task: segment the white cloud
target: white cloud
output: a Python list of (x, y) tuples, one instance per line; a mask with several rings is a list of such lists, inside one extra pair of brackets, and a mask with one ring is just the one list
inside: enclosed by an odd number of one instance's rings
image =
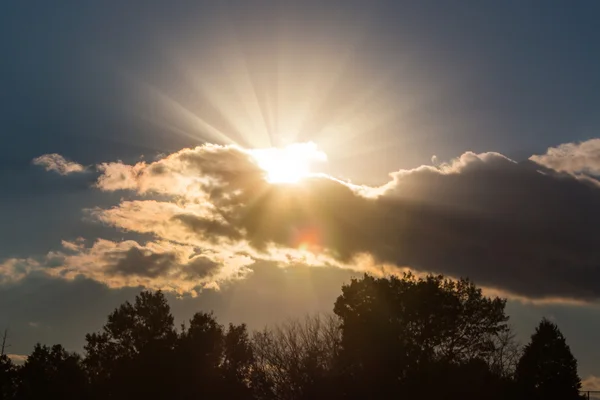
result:
[(553, 170), (570, 174), (579, 177), (584, 177), (589, 179), (593, 179), (597, 184), (599, 181), (593, 178), (600, 176), (600, 139), (593, 139), (583, 142), (562, 144), (556, 147), (549, 147), (545, 155), (534, 155), (530, 157), (530, 160)]
[(62, 156), (58, 154), (55, 153), (51, 154), (46, 154), (32, 160), (33, 164), (38, 165), (44, 167), (46, 171), (54, 171), (62, 175), (67, 175), (73, 173), (85, 172), (86, 168), (83, 165), (67, 160)]

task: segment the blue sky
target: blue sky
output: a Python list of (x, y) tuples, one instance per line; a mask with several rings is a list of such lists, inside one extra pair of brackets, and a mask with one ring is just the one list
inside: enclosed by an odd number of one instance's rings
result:
[[(594, 270), (600, 267), (593, 255), (596, 239), (579, 235), (595, 233), (580, 222), (597, 220), (599, 149), (593, 139), (598, 137), (600, 98), (599, 5), (592, 1), (455, 1), (369, 1), (291, 2), (279, 1), (181, 2), (5, 2), (0, 7), (0, 151), (0, 261), (43, 258), (84, 237), (86, 257), (97, 254), (90, 250), (97, 239), (145, 246), (158, 233), (147, 229), (129, 229), (107, 217), (101, 222), (91, 210), (123, 209), (125, 201), (165, 199), (171, 192), (142, 193), (139, 185), (125, 191), (93, 186), (107, 172), (98, 165), (120, 161), (126, 167), (142, 160), (149, 162), (205, 143), (236, 144), (245, 148), (276, 146), (295, 141), (313, 141), (328, 155), (327, 174), (371, 187), (384, 186), (392, 172), (445, 162), (461, 174), (473, 159), (451, 164), (465, 153), (497, 152), (525, 167), (533, 162), (568, 181), (561, 190), (541, 181), (551, 195), (537, 221), (546, 221), (553, 211), (562, 229), (549, 239), (571, 240), (571, 230), (584, 266)], [(140, 290), (132, 284), (107, 285), (97, 274), (64, 279), (35, 270), (17, 281), (0, 280), (0, 326), (11, 326), (12, 353), (27, 354), (36, 341), (60, 343), (79, 350), (85, 333), (99, 328), (108, 312)], [(196, 297), (171, 298), (179, 320), (199, 309), (214, 309), (223, 320), (246, 321), (254, 328), (305, 312), (329, 311), (342, 283), (362, 272), (336, 266), (279, 268), (273, 259), (252, 264), (246, 277), (222, 283), (220, 291), (205, 289)], [(594, 338), (598, 336), (597, 281), (570, 281), (569, 265), (531, 268), (531, 287), (539, 275), (540, 290), (525, 290), (494, 271), (485, 274), (485, 256), (480, 269), (460, 269), (455, 259), (441, 272), (481, 276), (484, 284), (513, 293), (508, 308), (518, 334), (525, 340), (542, 315), (556, 320), (579, 359), (581, 376), (600, 375)], [(517, 218), (537, 206), (508, 207), (509, 199), (529, 201), (514, 194), (505, 181), (491, 182), (484, 190), (496, 191), (506, 202), (481, 204), (484, 216), (504, 209), (503, 218)], [(43, 154), (57, 154), (86, 168), (86, 172), (61, 175), (31, 161)], [(440, 270), (437, 259), (416, 255), (406, 258), (415, 268)], [(558, 157), (546, 150), (570, 143)], [(504, 161), (490, 156), (478, 158), (483, 164)], [(568, 288), (556, 286), (553, 277), (571, 282)], [(529, 268), (506, 255), (518, 271)], [(462, 259), (460, 255), (440, 252), (440, 258)], [(565, 161), (574, 157), (583, 160), (576, 167)], [(527, 241), (523, 232), (514, 236)], [(465, 204), (475, 210), (480, 204)]]

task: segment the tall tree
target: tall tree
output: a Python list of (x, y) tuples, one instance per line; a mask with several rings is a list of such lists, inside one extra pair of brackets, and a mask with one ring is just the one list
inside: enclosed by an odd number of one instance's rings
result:
[(147, 395), (168, 397), (173, 388), (172, 365), (172, 353), (177, 337), (173, 317), (170, 312), (170, 308), (162, 291), (154, 292), (145, 291), (136, 296), (134, 304), (126, 302), (109, 315), (108, 320), (101, 333), (86, 334), (86, 344), (84, 348), (86, 352), (85, 364), (94, 386), (94, 392), (100, 398), (140, 398)]
[(253, 349), (247, 329), (245, 324), (238, 325), (230, 324), (224, 336), (224, 352), (221, 366), (226, 390), (223, 397), (242, 399), (251, 398), (253, 395), (254, 388), (251, 388), (251, 375), (255, 362)]
[(411, 385), (418, 392), (418, 383), (430, 380), (427, 376), (432, 370), (433, 363), (440, 365), (464, 364), (474, 360), (487, 359), (494, 350), (495, 337), (506, 330), (505, 300), (485, 297), (473, 283), (465, 279), (457, 281), (431, 275), (424, 278), (417, 278), (409, 273), (402, 277), (376, 278), (366, 275), (361, 279), (355, 279), (342, 288), (342, 294), (335, 303), (334, 312), (342, 319), (341, 364), (346, 366), (345, 374), (347, 381), (346, 387), (351, 393), (379, 397), (408, 390)]
[(248, 399), (252, 397), (252, 392), (250, 386), (250, 378), (253, 362), (253, 354), (246, 326), (230, 324), (227, 330), (217, 322), (213, 314), (209, 313), (197, 312), (189, 322), (189, 327), (183, 326), (175, 348), (175, 366), (177, 381), (176, 398), (185, 399), (194, 399), (198, 398), (211, 399), (231, 398), (242, 399)]
[(182, 326), (182, 331), (177, 342), (175, 352), (177, 374), (179, 382), (177, 389), (178, 396), (174, 396), (183, 399), (206, 398), (210, 399), (216, 398), (222, 389), (222, 379), (219, 367), (221, 363), (223, 351), (223, 327), (217, 322), (212, 313), (204, 313), (200, 312), (195, 314), (189, 322), (189, 327)]
[(564, 400), (579, 399), (579, 391), (581, 387), (581, 381), (577, 371), (577, 362), (572, 354), (564, 336), (560, 331), (556, 324), (544, 318), (537, 327), (535, 333), (531, 336), (531, 340), (525, 347), (516, 369), (515, 375), (518, 386), (528, 399), (559, 399)]

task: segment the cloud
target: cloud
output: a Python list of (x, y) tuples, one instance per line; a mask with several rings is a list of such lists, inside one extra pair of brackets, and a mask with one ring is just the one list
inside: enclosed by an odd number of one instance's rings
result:
[(582, 390), (587, 391), (597, 391), (597, 393), (590, 393), (590, 399), (600, 399), (600, 378), (592, 375), (587, 378), (583, 380), (582, 381)]
[(35, 271), (39, 269), (40, 265), (37, 261), (31, 258), (9, 258), (0, 263), (0, 284), (3, 285), (17, 283)]
[(109, 209), (103, 209), (97, 208), (88, 210), (89, 216), (105, 223), (129, 231), (152, 234), (174, 242), (193, 244), (199, 246), (208, 243), (221, 243), (224, 237), (229, 237), (240, 240), (241, 234), (225, 220), (212, 210), (209, 203), (183, 202), (176, 203), (168, 201), (144, 200), (135, 200), (133, 201), (122, 201), (119, 205)]
[(246, 267), (255, 261), (246, 256), (222, 252), (200, 251), (196, 247), (168, 242), (148, 242), (143, 245), (131, 240), (118, 242), (99, 239), (90, 247), (75, 247), (69, 242), (64, 243), (65, 248), (74, 253), (67, 254), (59, 252), (50, 253), (46, 258), (46, 267), (42, 269), (44, 273), (57, 278), (72, 280), (82, 277), (102, 282), (111, 288), (140, 287), (173, 291), (181, 294), (186, 293), (196, 295), (196, 290), (203, 287), (217, 287), (220, 282), (241, 278), (250, 271)]
[(550, 170), (541, 173), (537, 164), (529, 162), (518, 163), (498, 153), (465, 153), (451, 162), (394, 172), (389, 182), (379, 187), (356, 186), (323, 175), (307, 178), (294, 185), (270, 184), (249, 151), (233, 146), (206, 145), (177, 152), (155, 161), (128, 165), (120, 162), (103, 164), (97, 167), (101, 174), (95, 186), (104, 191), (129, 190), (141, 197), (134, 200), (123, 200), (112, 208), (87, 210), (93, 218), (121, 230), (150, 235), (155, 240), (142, 245), (130, 241), (118, 242), (98, 241), (90, 248), (82, 248), (80, 244), (66, 244), (65, 248), (75, 253), (65, 257), (60, 268), (53, 269), (55, 276), (74, 278), (78, 273), (114, 287), (138, 285), (184, 292), (216, 282), (243, 276), (246, 267), (256, 261), (272, 261), (284, 265), (336, 266), (372, 272), (383, 271), (392, 272), (408, 267), (418, 272), (434, 272), (469, 277), (482, 286), (520, 298), (536, 300), (555, 299), (590, 301), (600, 297), (600, 238), (593, 230), (600, 222), (600, 190), (588, 182)]
[(54, 171), (62, 175), (67, 175), (73, 173), (85, 172), (86, 168), (83, 165), (67, 160), (62, 156), (58, 154), (54, 153), (52, 154), (46, 154), (33, 159), (33, 164), (38, 165), (44, 167), (46, 171)]
[(27, 355), (13, 354), (7, 354), (7, 357), (14, 363), (19, 365), (24, 364), (27, 360), (28, 356)]
[(154, 193), (174, 195), (198, 199), (205, 196), (218, 197), (222, 195), (234, 195), (235, 189), (243, 189), (255, 183), (264, 183), (265, 172), (259, 168), (257, 163), (250, 153), (236, 146), (221, 146), (209, 144), (192, 149), (184, 149), (151, 163), (141, 162), (134, 165), (129, 165), (118, 162), (100, 164), (96, 168), (102, 173), (97, 182), (97, 187), (104, 191), (127, 190), (134, 190), (142, 194), (150, 192)]
[(558, 147), (548, 148), (546, 154), (542, 155), (534, 155), (530, 157), (530, 160), (555, 171), (567, 173), (577, 177), (582, 177), (590, 179), (599, 184), (598, 177), (600, 177), (600, 139), (595, 138), (583, 142), (562, 144)]
[(149, 249), (136, 246), (132, 246), (127, 250), (121, 250), (105, 253), (104, 258), (108, 263), (105, 272), (110, 275), (123, 276), (134, 276), (151, 278), (155, 278), (165, 276), (169, 274), (171, 269), (177, 267), (182, 278), (188, 280), (200, 280), (203, 278), (209, 277), (218, 272), (220, 265), (216, 262), (207, 257), (201, 256), (191, 257), (182, 263), (179, 262), (177, 252), (173, 251), (169, 251), (161, 253), (156, 253)]
[(218, 289), (220, 283), (245, 277), (251, 271), (247, 267), (254, 263), (254, 259), (246, 255), (220, 249), (216, 251), (205, 249), (201, 250), (196, 247), (169, 242), (147, 242), (143, 245), (131, 240), (116, 242), (100, 239), (93, 243), (91, 247), (85, 247), (81, 242), (75, 243), (63, 241), (63, 247), (66, 252), (53, 251), (38, 260), (28, 259), (10, 259), (0, 264), (0, 285), (15, 284), (34, 273), (46, 277), (71, 281), (81, 278), (85, 278), (100, 282), (111, 288), (140, 287), (156, 290), (165, 290), (183, 294), (197, 295), (197, 290), (204, 288)]

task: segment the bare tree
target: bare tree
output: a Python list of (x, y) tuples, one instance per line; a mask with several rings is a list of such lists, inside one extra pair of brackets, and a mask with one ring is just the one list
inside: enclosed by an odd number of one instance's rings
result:
[(10, 347), (10, 345), (8, 345), (7, 346), (6, 341), (8, 337), (8, 328), (5, 328), (3, 335), (1, 348), (0, 351), (0, 356), (4, 356), (5, 355), (5, 351), (7, 347)]
[(515, 334), (511, 327), (508, 327), (508, 329), (499, 333), (494, 339), (494, 350), (490, 355), (488, 362), (491, 370), (501, 376), (507, 378), (511, 378), (514, 376), (515, 370), (522, 353), (522, 348), (519, 342), (516, 341)]
[(324, 384), (334, 367), (334, 362), (340, 343), (339, 319), (332, 315), (306, 316), (303, 320), (290, 320), (285, 323), (255, 333), (253, 337), (253, 343), (256, 368), (255, 374), (269, 390), (269, 397), (279, 399), (290, 399), (315, 398), (312, 394), (323, 389)]

